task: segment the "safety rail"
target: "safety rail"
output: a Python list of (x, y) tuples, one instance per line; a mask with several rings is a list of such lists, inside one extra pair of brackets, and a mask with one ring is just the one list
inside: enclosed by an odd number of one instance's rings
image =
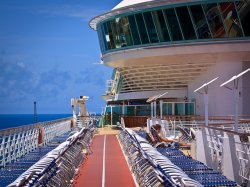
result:
[[(15, 180), (15, 181), (8, 185), (8, 187), (39, 186), (71, 186), (73, 178), (77, 171), (77, 169), (82, 162), (90, 151), (89, 146), (95, 131), (94, 125), (92, 125), (88, 128), (84, 128), (79, 132), (77, 132), (70, 137), (64, 142), (59, 145), (58, 147), (51, 151), (35, 164), (32, 166), (25, 172)], [(87, 151), (82, 151), (85, 149)]]
[(228, 124), (226, 129), (223, 124), (216, 126), (200, 126), (201, 130), (197, 131), (196, 138), (196, 156), (197, 160), (204, 162), (209, 166), (222, 172), (226, 176), (230, 179), (235, 181), (242, 186), (250, 185), (250, 148), (249, 150), (250, 144), (249, 139), (250, 135), (249, 130), (250, 123), (241, 123), (239, 129), (240, 132), (235, 132), (233, 129), (233, 124), (228, 126)]
[(51, 121), (43, 122), (31, 125), (27, 125), (14, 128), (4, 129), (0, 131), (0, 167), (4, 167), (8, 163), (10, 163), (20, 157), (34, 150), (41, 144), (45, 145), (56, 136), (61, 135), (70, 130), (71, 124), (71, 118), (67, 118), (63, 119), (55, 120)]
[(68, 120), (56, 122), (52, 124), (46, 124), (41, 127), (43, 132), (43, 145), (45, 145), (53, 139), (54, 137), (59, 136), (71, 130), (71, 121), (69, 118)]

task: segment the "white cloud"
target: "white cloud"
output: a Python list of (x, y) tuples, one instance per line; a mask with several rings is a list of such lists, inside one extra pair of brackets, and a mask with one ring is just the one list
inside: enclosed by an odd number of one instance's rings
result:
[(22, 68), (25, 68), (25, 64), (22, 62), (17, 62), (17, 65)]

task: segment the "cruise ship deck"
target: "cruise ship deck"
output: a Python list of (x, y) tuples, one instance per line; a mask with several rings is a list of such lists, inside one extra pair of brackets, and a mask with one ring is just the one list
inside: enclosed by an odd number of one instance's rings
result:
[[(239, 127), (239, 132), (235, 132), (232, 123), (223, 123), (224, 119), (214, 119), (210, 118), (208, 127), (201, 125), (199, 120), (193, 121), (174, 121), (174, 126), (166, 123), (170, 120), (149, 119), (146, 127), (126, 128), (126, 124), (122, 118), (122, 124), (115, 126), (105, 126), (97, 129), (98, 124), (96, 120), (90, 118), (84, 126), (65, 130), (71, 123), (69, 119), (61, 120), (55, 124), (55, 122), (50, 122), (39, 127), (47, 130), (43, 132), (50, 139), (43, 138), (44, 144), (27, 150), (30, 142), (28, 140), (30, 129), (22, 127), (19, 131), (12, 129), (5, 131), (5, 139), (9, 139), (11, 144), (1, 142), (2, 148), (6, 146), (1, 156), (1, 186), (17, 187), (22, 186), (105, 186), (109, 187), (116, 186), (164, 186), (168, 187), (187, 186), (203, 186), (207, 187), (224, 186), (235, 186), (248, 184), (249, 178), (247, 165), (249, 152), (248, 146), (249, 128), (250, 120), (240, 120)], [(166, 134), (178, 134), (179, 138), (189, 144), (191, 148), (185, 147), (176, 147), (170, 144), (162, 146), (152, 143), (148, 137), (148, 128), (157, 121), (162, 125), (162, 132)], [(25, 140), (19, 149), (14, 149), (7, 146)], [(19, 134), (24, 134), (21, 139), (16, 138)], [(53, 132), (59, 132), (61, 128), (61, 135), (51, 133)], [(37, 127), (33, 127), (33, 132), (38, 132)], [(194, 129), (193, 133), (187, 129)], [(38, 133), (35, 139), (39, 140)], [(8, 153), (8, 149), (13, 151)], [(238, 172), (234, 168), (239, 168)], [(135, 118), (133, 122), (135, 125)]]
[[(88, 159), (82, 164), (76, 176), (74, 181), (73, 186), (77, 187), (86, 186), (91, 186), (95, 187), (102, 186), (116, 186), (127, 187), (125, 186), (134, 187), (135, 183), (131, 174), (128, 166), (124, 156), (117, 138), (117, 134), (113, 134), (107, 133), (109, 134), (97, 135), (95, 136), (92, 143), (91, 148), (92, 153), (90, 154)], [(92, 178), (94, 180), (88, 180)]]

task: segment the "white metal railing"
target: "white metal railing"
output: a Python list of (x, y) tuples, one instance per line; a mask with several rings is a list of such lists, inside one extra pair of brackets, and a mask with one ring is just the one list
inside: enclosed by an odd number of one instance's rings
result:
[(0, 167), (3, 166), (3, 167), (8, 163), (10, 163), (20, 157), (32, 151), (38, 147), (39, 139), (39, 130), (43, 128), (43, 135), (42, 133), (43, 141), (43, 145), (45, 145), (49, 142), (56, 136), (62, 135), (66, 132), (70, 131), (70, 126), (71, 122), (70, 119), (62, 119), (58, 120), (50, 121), (46, 122), (42, 122), (35, 125), (28, 125), (22, 126), (15, 128), (5, 129), (0, 131)]
[(70, 120), (66, 120), (68, 121), (63, 121), (52, 124), (44, 125), (43, 128), (43, 145), (45, 145), (50, 142), (51, 142), (51, 141), (54, 137), (59, 136), (69, 131), (70, 131), (71, 127), (70, 128), (71, 122)]
[(25, 126), (18, 128), (9, 129), (0, 131), (0, 166), (4, 166), (12, 161), (13, 161), (27, 153), (28, 153), (38, 147), (38, 128), (36, 128), (32, 125), (28, 125), (30, 126)]
[[(48, 153), (40, 160), (33, 165), (26, 171), (18, 177), (15, 181), (8, 185), (8, 187), (38, 186), (71, 186), (72, 184), (73, 178), (77, 171), (77, 169), (81, 163), (91, 151), (90, 152), (89, 146), (93, 137), (95, 130), (93, 126), (88, 129), (81, 129), (81, 131), (74, 134), (64, 142), (54, 149)], [(86, 151), (84, 154), (82, 151), (84, 148)]]
[(204, 162), (209, 166), (222, 172), (226, 176), (230, 179), (236, 181), (240, 185), (245, 186), (250, 185), (250, 139), (249, 128), (250, 124), (246, 124), (239, 125), (239, 132), (235, 132), (233, 129), (233, 125), (231, 126), (218, 126), (204, 127), (200, 129), (197, 133), (196, 140), (196, 156), (197, 160)]

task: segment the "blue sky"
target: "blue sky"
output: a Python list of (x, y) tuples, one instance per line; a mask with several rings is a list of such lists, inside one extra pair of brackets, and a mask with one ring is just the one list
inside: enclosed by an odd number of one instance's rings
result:
[(33, 101), (37, 101), (37, 107), (38, 113), (71, 113), (70, 98), (82, 95), (86, 95), (90, 96), (87, 106), (89, 111), (101, 112), (101, 107), (105, 106), (105, 102), (101, 98), (101, 94), (105, 93), (105, 81), (110, 78), (112, 69), (104, 66), (95, 64), (100, 61), (100, 51), (98, 42), (97, 33), (89, 28), (88, 23), (91, 18), (111, 9), (121, 1), (117, 0), (106, 0), (98, 1), (76, 0), (72, 1), (66, 0), (42, 0), (38, 1), (30, 0), (0, 0), (0, 114), (24, 113), (33, 113)]

